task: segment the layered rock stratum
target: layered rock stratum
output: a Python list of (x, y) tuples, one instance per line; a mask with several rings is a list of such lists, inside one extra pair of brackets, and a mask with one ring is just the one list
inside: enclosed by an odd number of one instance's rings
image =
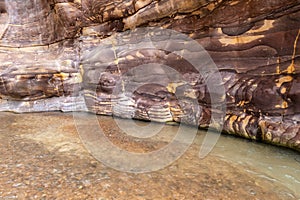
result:
[[(0, 0), (0, 111), (28, 112), (60, 110), (65, 111), (83, 110), (101, 114), (161, 122), (181, 122), (205, 128), (210, 126), (228, 133), (256, 140), (284, 146), (300, 150), (300, 49), (299, 45), (300, 29), (300, 0), (294, 0), (142, 0), (34, 0)], [(200, 68), (195, 67), (190, 60), (200, 61)], [(195, 48), (193, 41), (202, 48)]]

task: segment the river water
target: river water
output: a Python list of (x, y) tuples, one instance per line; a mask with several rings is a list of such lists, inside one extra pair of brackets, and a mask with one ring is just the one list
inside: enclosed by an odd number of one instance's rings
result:
[[(62, 113), (58, 112), (19, 114), (8, 113), (2, 112), (0, 116), (0, 137), (1, 141), (0, 150), (0, 199), (162, 199), (300, 199), (299, 191), (300, 187), (300, 156), (299, 152), (283, 148), (276, 147), (226, 135), (221, 135), (210, 153), (202, 158), (199, 158), (199, 152), (201, 147), (206, 144), (204, 140), (207, 134), (215, 134), (189, 127), (184, 127), (184, 134), (188, 137), (196, 132), (194, 140), (187, 146), (180, 144), (191, 142), (187, 140), (178, 140), (174, 152), (179, 151), (182, 146), (188, 149), (180, 156), (169, 154), (164, 155), (169, 156), (174, 156), (174, 160), (164, 166), (164, 162), (157, 162), (159, 166), (155, 165), (156, 161), (166, 161), (167, 157), (155, 157), (150, 164), (153, 168), (148, 168), (148, 172), (134, 171), (128, 172), (126, 160), (131, 160), (130, 156), (124, 159), (122, 152), (118, 154), (113, 149), (105, 150), (106, 160), (101, 160), (102, 152), (97, 152), (97, 146), (91, 147), (87, 140), (95, 141), (97, 144), (96, 130), (101, 128), (106, 138), (112, 143), (114, 147), (141, 155), (150, 152), (154, 152), (168, 145), (178, 133), (179, 125), (168, 125), (85, 114)], [(141, 164), (134, 166), (137, 171), (140, 166), (146, 167)], [(120, 163), (116, 162), (116, 158), (121, 159)], [(79, 126), (85, 127), (84, 132)], [(102, 142), (98, 146), (105, 146)], [(98, 123), (96, 129), (94, 122)]]
[(224, 160), (229, 161), (234, 164), (240, 166), (244, 166), (246, 172), (255, 177), (260, 177), (271, 180), (271, 181), (282, 184), (289, 188), (297, 194), (300, 190), (300, 153), (290, 150), (276, 147), (269, 145), (259, 143), (251, 142), (237, 138), (223, 136), (219, 139), (218, 143), (212, 153), (212, 154), (217, 156)]
[[(273, 185), (275, 193), (280, 193), (287, 198), (300, 198), (300, 153), (296, 151), (281, 147), (273, 146), (274, 145), (260, 143), (228, 135), (216, 135), (219, 136), (217, 143), (214, 146), (212, 150), (207, 156), (222, 160), (237, 168), (243, 169), (243, 171), (251, 177), (270, 181)], [(165, 126), (161, 129), (161, 124), (139, 121), (135, 121), (136, 125), (145, 131), (154, 132), (158, 132), (157, 129), (162, 131), (157, 135), (162, 134), (156, 140), (160, 141), (165, 140), (170, 141), (178, 131), (178, 126)], [(200, 147), (204, 145), (205, 136), (216, 133), (203, 130), (198, 130), (195, 138), (191, 146), (195, 145), (195, 151), (191, 152), (194, 154), (194, 159), (199, 162), (203, 161), (199, 157)], [(115, 118), (111, 118), (110, 124), (118, 125), (123, 131), (128, 133), (131, 129), (125, 130), (123, 125), (128, 124), (128, 120)], [(194, 132), (193, 128), (187, 127), (185, 131)], [(290, 189), (294, 194), (285, 191), (286, 188)], [(183, 163), (181, 164), (185, 165), (188, 163)]]

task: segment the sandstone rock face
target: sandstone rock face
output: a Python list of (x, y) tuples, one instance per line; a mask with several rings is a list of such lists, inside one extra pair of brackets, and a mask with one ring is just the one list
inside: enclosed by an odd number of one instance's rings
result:
[[(217, 117), (223, 120), (211, 125), (217, 129), (222, 128), (224, 132), (244, 137), (285, 146), (300, 150), (300, 0), (294, 0), (183, 0), (124, 0), (120, 1), (92, 0), (0, 0), (0, 109), (6, 111), (25, 112), (59, 110), (67, 111), (76, 110), (87, 110), (95, 113), (162, 122), (175, 121), (207, 128)], [(201, 67), (196, 69), (190, 60), (201, 61)], [(204, 48), (196, 49), (195, 41)], [(191, 39), (183, 41), (182, 34)]]

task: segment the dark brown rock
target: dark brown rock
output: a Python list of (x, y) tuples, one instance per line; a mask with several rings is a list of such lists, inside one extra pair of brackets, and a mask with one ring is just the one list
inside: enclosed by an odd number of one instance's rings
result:
[[(36, 111), (32, 106), (37, 102), (43, 101), (48, 109), (54, 103), (54, 108), (59, 109), (65, 106), (57, 106), (52, 99), (57, 98), (65, 103), (72, 104), (70, 97), (85, 98), (88, 110), (96, 113), (163, 122), (170, 121), (182, 122), (208, 128), (212, 115), (224, 118), (223, 131), (244, 137), (300, 149), (300, 109), (299, 105), (300, 99), (300, 53), (300, 0), (244, 0), (240, 1), (210, 0), (164, 0), (160, 1), (146, 0), (111, 1), (89, 0), (38, 0), (6, 1), (0, 0), (0, 93), (2, 110), (21, 111)], [(163, 43), (171, 38), (164, 30), (173, 29), (192, 38), (205, 48), (208, 54), (185, 42)], [(209, 61), (203, 62), (198, 70), (188, 60), (198, 60), (200, 55), (209, 55), (218, 70), (207, 68)], [(188, 51), (188, 57), (182, 57), (174, 52)], [(224, 93), (216, 87), (210, 89), (212, 83), (225, 88)], [(161, 27), (166, 29), (152, 30), (144, 27)], [(172, 40), (177, 42), (181, 40), (174, 34)], [(12, 107), (4, 106), (11, 101)], [(223, 113), (224, 104), (228, 110)], [(43, 105), (36, 110), (43, 111)], [(172, 52), (162, 48), (172, 48)], [(18, 101), (28, 103), (19, 105)], [(150, 44), (157, 44), (160, 49)], [(213, 125), (217, 130), (219, 125)], [(149, 37), (151, 42), (144, 39)]]

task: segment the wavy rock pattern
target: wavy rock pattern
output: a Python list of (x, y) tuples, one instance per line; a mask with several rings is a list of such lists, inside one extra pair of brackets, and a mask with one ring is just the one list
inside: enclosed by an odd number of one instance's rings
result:
[[(6, 111), (25, 112), (61, 110), (65, 111), (78, 110), (87, 110), (95, 113), (163, 122), (173, 121), (206, 127), (210, 124), (212, 113), (222, 113), (222, 100), (214, 107), (206, 84), (208, 80), (217, 80), (217, 74), (222, 77), (222, 85), (225, 89), (225, 99), (227, 110), (224, 116), (223, 131), (235, 135), (285, 146), (300, 150), (300, 35), (300, 0), (184, 0), (117, 0), (113, 1), (87, 0), (0, 0), (0, 110)], [(157, 48), (145, 48), (140, 44), (140, 49), (129, 51), (128, 45), (140, 43), (138, 34), (126, 38), (125, 31), (140, 27), (158, 27), (175, 30), (188, 36), (202, 45), (209, 54), (219, 70), (207, 76), (200, 74), (183, 58), (175, 54)], [(189, 52), (190, 57), (195, 59), (198, 52)], [(172, 48), (185, 49), (184, 44)], [(139, 71), (140, 65), (144, 65), (143, 69)], [(162, 66), (171, 66), (172, 70)], [(162, 43), (165, 36), (161, 35)]]

